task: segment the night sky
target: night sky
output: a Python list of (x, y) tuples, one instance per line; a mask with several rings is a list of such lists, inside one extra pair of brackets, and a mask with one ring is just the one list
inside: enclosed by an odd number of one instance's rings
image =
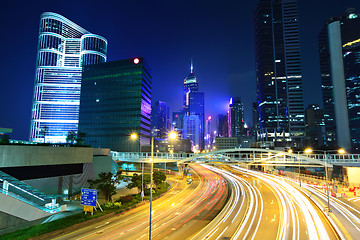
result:
[[(105, 37), (108, 41), (108, 61), (143, 56), (152, 70), (153, 85), (152, 92), (153, 101), (161, 100), (169, 103), (171, 112), (181, 110), (183, 80), (190, 72), (190, 58), (194, 63), (194, 73), (197, 77), (200, 91), (205, 92), (205, 103), (206, 115), (226, 114), (229, 97), (241, 97), (245, 105), (245, 121), (251, 126), (251, 105), (256, 99), (254, 51), (254, 35), (253, 14), (258, 0), (242, 1), (237, 0), (227, 1), (194, 1), (151, 1), (147, 0), (127, 1), (89, 1), (6, 1), (2, 3), (0, 47), (1, 45), (0, 102), (0, 127), (13, 128), (11, 139), (28, 140), (35, 70), (39, 20), (42, 12), (54, 12), (62, 15), (90, 32)], [(349, 7), (356, 8), (360, 13), (360, 0), (299, 0), (299, 10), (305, 107), (311, 103), (321, 104), (320, 76), (317, 49), (317, 36), (328, 18), (342, 14)]]

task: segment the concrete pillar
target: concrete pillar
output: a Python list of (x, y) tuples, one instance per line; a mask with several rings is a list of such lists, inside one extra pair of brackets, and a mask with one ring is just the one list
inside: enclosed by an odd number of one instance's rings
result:
[(58, 193), (59, 195), (63, 194), (63, 176), (60, 176), (58, 179)]
[(178, 173), (181, 179), (183, 179), (184, 174), (184, 170), (185, 166), (186, 165), (182, 164), (177, 163)]
[(68, 196), (72, 196), (73, 184), (73, 176), (72, 174), (69, 178), (69, 185)]
[(347, 106), (347, 102), (345, 80), (342, 47), (341, 35), (340, 22), (336, 21), (329, 24), (328, 27), (329, 51), (330, 53), (331, 75), (332, 79), (334, 100), (335, 115), (336, 125), (336, 136), (338, 145), (343, 148), (347, 151), (351, 151), (351, 144), (349, 124)]

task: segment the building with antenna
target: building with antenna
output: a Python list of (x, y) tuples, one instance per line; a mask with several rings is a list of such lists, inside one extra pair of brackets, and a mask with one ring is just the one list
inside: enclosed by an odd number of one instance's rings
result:
[[(193, 64), (191, 60), (191, 71), (189, 75), (184, 79), (183, 96), (183, 110), (184, 114), (183, 123), (183, 139), (189, 139), (194, 138), (193, 143), (193, 147), (197, 146), (197, 150), (204, 150), (205, 125), (204, 110), (204, 93), (199, 91), (198, 86), (197, 79), (193, 72)], [(200, 123), (194, 125), (189, 123), (196, 123), (196, 122)], [(198, 117), (198, 120), (194, 119)], [(191, 125), (194, 127), (189, 127)], [(184, 124), (187, 123), (187, 125)]]

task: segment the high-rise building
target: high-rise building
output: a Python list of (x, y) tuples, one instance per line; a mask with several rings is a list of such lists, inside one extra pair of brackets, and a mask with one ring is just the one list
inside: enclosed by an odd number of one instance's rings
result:
[(172, 126), (173, 130), (179, 133), (180, 135), (181, 133), (183, 128), (183, 124), (184, 112), (182, 111), (178, 111), (180, 112), (173, 112), (172, 121)]
[(244, 112), (244, 107), (240, 97), (230, 98), (229, 111), (229, 119), (230, 119), (229, 123), (230, 135), (229, 137), (241, 137), (247, 134), (245, 133)]
[(297, 0), (259, 0), (254, 16), (255, 22), (255, 57), (256, 61), (257, 95), (259, 127), (258, 132), (260, 140), (265, 141), (274, 141), (279, 145), (288, 145), (283, 142), (288, 142), (292, 145), (301, 145), (305, 130), (302, 82), (300, 55), (299, 27), (298, 16)]
[[(85, 143), (94, 147), (109, 148), (114, 151), (129, 151), (136, 152), (140, 151), (140, 145), (150, 145), (151, 111), (151, 77), (149, 69), (142, 57), (140, 58), (128, 59), (84, 66), (83, 70), (82, 81), (81, 98), (79, 122), (79, 131), (85, 133)], [(136, 133), (139, 137), (138, 141), (129, 138), (132, 133)]]
[(205, 150), (212, 150), (213, 145), (214, 135), (212, 127), (212, 118), (213, 117), (209, 116), (206, 121), (206, 125), (205, 132), (206, 132), (205, 137)]
[(162, 101), (157, 101), (153, 107), (152, 105), (151, 118), (151, 124), (153, 132), (153, 135), (159, 138), (167, 138), (167, 136), (171, 129), (169, 115), (169, 107), (167, 103)]
[(228, 120), (227, 115), (222, 114), (218, 114), (217, 119), (217, 137), (229, 137), (228, 132)]
[(258, 118), (259, 114), (258, 116), (258, 106), (257, 102), (253, 102), (252, 105), (252, 124), (250, 134), (252, 136), (258, 137), (257, 133), (258, 127), (258, 122), (259, 124)]
[(200, 124), (200, 120), (199, 115), (185, 115), (183, 121), (183, 125), (182, 138), (185, 139), (190, 139), (191, 144), (192, 148), (192, 151), (197, 152), (201, 150), (202, 150), (200, 144), (201, 144), (200, 137), (201, 135), (199, 126)]
[(348, 9), (342, 16), (330, 18), (319, 35), (319, 48), (322, 86), (326, 133), (326, 143), (330, 146), (340, 146), (348, 150), (358, 150), (360, 145), (360, 118), (358, 117), (360, 113), (360, 92), (359, 88), (360, 82), (360, 31), (360, 16), (356, 14), (354, 9)]
[(319, 147), (323, 145), (324, 145), (324, 137), (325, 131), (324, 126), (325, 128), (324, 119), (324, 110), (320, 108), (317, 104), (309, 104), (305, 112), (306, 126), (306, 145), (308, 146), (315, 147)]
[[(199, 120), (199, 125), (195, 126), (199, 128), (199, 150), (204, 150), (205, 125), (204, 110), (204, 93), (198, 91), (198, 85), (197, 80), (193, 72), (193, 66), (191, 63), (191, 72), (188, 77), (184, 78), (184, 90), (183, 107), (184, 115), (187, 116), (194, 115), (198, 116)], [(187, 134), (183, 134), (184, 137)]]
[(89, 64), (101, 63), (106, 62), (107, 54), (107, 40), (101, 36), (92, 34), (86, 30), (59, 14), (48, 12), (41, 14), (39, 32), (37, 58), (31, 120), (30, 135), (30, 141), (43, 142), (46, 138), (46, 142), (57, 143), (65, 143), (69, 131), (78, 131), (78, 124), (80, 97), (82, 66)]

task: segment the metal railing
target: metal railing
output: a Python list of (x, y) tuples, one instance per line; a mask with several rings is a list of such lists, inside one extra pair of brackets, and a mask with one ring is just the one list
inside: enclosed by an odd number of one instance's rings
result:
[[(168, 161), (176, 162), (180, 160), (189, 159), (189, 161), (195, 160), (204, 161), (219, 161), (219, 159), (227, 159), (230, 161), (249, 163), (265, 162), (270, 163), (297, 164), (301, 161), (301, 164), (310, 164), (318, 165), (324, 163), (324, 154), (290, 154), (283, 151), (260, 149), (243, 149), (240, 148), (236, 149), (221, 150), (205, 153), (198, 154), (190, 153), (178, 153), (154, 152), (154, 158), (155, 162)], [(145, 162), (151, 159), (151, 153), (143, 152), (111, 152), (114, 161), (120, 161)], [(360, 167), (360, 154), (327, 154), (327, 164), (359, 164)]]
[(56, 200), (57, 196), (53, 196), (45, 194), (37, 190), (31, 186), (1, 171), (0, 172), (0, 192), (6, 195), (10, 196), (28, 204), (40, 209), (49, 213), (55, 213), (60, 211), (60, 208), (58, 204), (56, 204)]

